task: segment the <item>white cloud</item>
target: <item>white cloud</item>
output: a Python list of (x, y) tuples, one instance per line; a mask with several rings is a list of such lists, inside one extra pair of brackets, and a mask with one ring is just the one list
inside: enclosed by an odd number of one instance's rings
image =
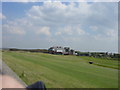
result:
[(81, 35), (79, 36), (87, 34), (84, 29), (83, 31), (79, 25), (78, 26), (74, 25), (75, 26), (71, 25), (73, 26), (67, 26), (58, 28), (57, 33), (56, 31), (55, 35), (64, 35), (62, 34), (69, 35), (76, 35), (74, 34), (79, 35)]
[(31, 2), (38, 2), (42, 0), (10, 0), (12, 1), (8, 0), (2, 0), (2, 2), (20, 2), (24, 3)]
[(115, 30), (109, 29), (111, 30), (107, 30), (106, 35), (107, 33), (107, 36), (117, 39), (118, 35), (118, 31), (116, 30)]
[(2, 19), (6, 19), (6, 16), (1, 13), (0, 14), (0, 21)]
[(98, 29), (98, 27), (96, 26), (90, 26), (90, 29), (94, 31), (97, 31)]
[(119, 2), (120, 0), (91, 0), (94, 2)]
[(59, 35), (63, 34), (59, 31), (55, 33), (55, 35)]
[(64, 26), (63, 33), (69, 34), (67, 35), (72, 35), (73, 34), (72, 27), (70, 26), (66, 26), (65, 28)]
[(84, 29), (83, 31), (80, 27), (76, 27), (77, 32), (80, 36), (81, 35), (87, 34)]
[(40, 27), (39, 30), (36, 31), (36, 34), (40, 34), (38, 35), (43, 34), (49, 36), (51, 35), (50, 30), (50, 28), (48, 27)]
[[(8, 25), (17, 27), (18, 26), (22, 28), (24, 28), (24, 30), (28, 30), (34, 32), (37, 28), (35, 27), (40, 27), (47, 26), (51, 28), (51, 30), (50, 32), (47, 28), (44, 29), (48, 30), (46, 35), (50, 35), (50, 33), (51, 31), (55, 34), (58, 35), (59, 33), (59, 35), (63, 33), (65, 34), (72, 35), (75, 33), (79, 35), (82, 35), (86, 33), (86, 31), (87, 29), (87, 34), (89, 29), (89, 28), (93, 30), (96, 31), (97, 29), (102, 35), (105, 30), (107, 26), (107, 29), (111, 29), (111, 28), (115, 30), (116, 26), (115, 25), (115, 19), (114, 21), (112, 17), (114, 14), (114, 16), (118, 14), (114, 12), (111, 12), (116, 10), (114, 9), (110, 11), (109, 7), (110, 7), (114, 8), (111, 6), (112, 4), (105, 3), (107, 4), (99, 3), (94, 3), (90, 4), (86, 3), (77, 3), (77, 6), (75, 3), (71, 3), (67, 5), (64, 4), (60, 2), (44, 2), (43, 5), (39, 6), (40, 5), (32, 6), (32, 8), (27, 12), (26, 13), (26, 17), (19, 19), (13, 20), (15, 21), (10, 21), (7, 23)], [(43, 31), (39, 30), (39, 33), (43, 33)], [(88, 28), (86, 29), (82, 29), (83, 28), (87, 26)], [(114, 24), (114, 27), (113, 25)], [(54, 30), (56, 31), (53, 31)]]
[(12, 1), (6, 0), (2, 0), (2, 2), (49, 2), (54, 1), (52, 2), (56, 1), (67, 2), (119, 2), (120, 0), (10, 0)]
[(25, 34), (25, 30), (24, 32), (21, 28), (17, 27), (11, 27), (10, 30), (11, 28), (10, 32), (14, 34), (18, 34), (22, 35)]
[(93, 36), (94, 38), (94, 39), (98, 40), (111, 41), (111, 42), (116, 41), (117, 43), (118, 39), (118, 32), (119, 31), (110, 29), (105, 31), (103, 32), (105, 33), (101, 34), (99, 33)]
[(3, 32), (14, 34), (20, 35), (24, 35), (26, 32), (23, 30), (24, 29), (18, 26), (17, 27), (15, 26), (3, 25), (4, 30), (3, 28), (4, 31)]
[[(23, 34), (27, 34), (31, 39), (30, 33), (32, 33), (32, 36), (40, 36), (37, 38), (41, 38), (43, 35), (47, 36), (51, 36), (51, 38), (47, 37), (43, 38), (44, 41), (49, 40), (49, 41), (53, 40), (52, 44), (53, 43), (60, 43), (65, 42), (62, 44), (67, 44), (76, 47), (78, 47), (80, 43), (84, 47), (90, 44), (93, 49), (95, 46), (95, 44), (93, 48), (92, 45), (96, 43), (96, 45), (99, 44), (98, 46), (105, 44), (107, 45), (108, 43), (104, 40), (109, 40), (110, 47), (112, 47), (112, 43), (115, 42), (117, 45), (116, 37), (114, 36), (117, 36), (117, 24), (116, 26), (117, 20), (117, 6), (116, 8), (117, 3), (76, 3), (78, 4), (72, 3), (72, 2), (67, 5), (63, 3), (59, 2), (44, 2), (43, 5), (35, 5), (30, 8), (26, 13), (26, 16), (22, 18), (13, 20), (11, 21), (7, 21), (6, 26), (7, 24), (10, 28), (11, 29), (7, 28), (7, 30), (10, 33), (18, 34), (22, 35)], [(92, 43), (86, 43), (90, 41), (94, 42)], [(3, 28), (5, 32), (6, 28), (4, 27)], [(70, 43), (67, 43), (67, 41), (70, 41)], [(59, 34), (59, 38), (57, 37)], [(47, 46), (47, 42), (45, 42), (46, 44)]]

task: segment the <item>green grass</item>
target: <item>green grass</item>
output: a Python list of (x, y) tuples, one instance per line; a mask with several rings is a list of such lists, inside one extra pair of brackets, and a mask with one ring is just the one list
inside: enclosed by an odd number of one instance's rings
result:
[[(19, 52), (3, 52), (3, 59), (13, 70), (14, 71), (22, 78), (25, 83), (29, 85), (35, 82), (40, 80), (44, 82), (47, 88), (117, 88), (118, 86), (118, 69), (117, 71), (118, 65), (118, 61), (112, 60), (103, 59), (90, 57), (70, 56), (71, 55), (66, 56), (62, 55), (54, 55), (41, 53), (37, 53)], [(92, 61), (94, 62), (94, 64), (90, 64), (87, 62)]]

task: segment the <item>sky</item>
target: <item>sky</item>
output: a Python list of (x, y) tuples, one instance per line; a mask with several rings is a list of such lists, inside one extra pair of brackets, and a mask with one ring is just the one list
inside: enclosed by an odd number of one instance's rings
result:
[(2, 44), (4, 48), (12, 47), (21, 48), (43, 48), (47, 49), (52, 46), (58, 46), (69, 47), (75, 50), (86, 51), (97, 51), (114, 52), (118, 52), (118, 3), (116, 2), (90, 2), (92, 3), (84, 2), (30, 2), (32, 3), (25, 2), (27, 3), (19, 2), (3, 2), (2, 5), (2, 12), (0, 12), (0, 18), (2, 21)]

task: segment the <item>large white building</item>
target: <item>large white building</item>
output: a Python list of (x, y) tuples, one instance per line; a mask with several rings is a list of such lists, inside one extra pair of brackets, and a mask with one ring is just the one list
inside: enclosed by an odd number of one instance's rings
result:
[(61, 46), (54, 46), (52, 47), (51, 47), (48, 49), (49, 53), (54, 54), (62, 54), (67, 55), (72, 54), (70, 55), (74, 54), (74, 50), (71, 49), (71, 51), (69, 47), (64, 47), (64, 48)]
[(65, 50), (63, 47), (59, 46), (54, 46), (52, 47), (51, 47), (48, 49), (49, 53), (54, 54), (64, 54)]

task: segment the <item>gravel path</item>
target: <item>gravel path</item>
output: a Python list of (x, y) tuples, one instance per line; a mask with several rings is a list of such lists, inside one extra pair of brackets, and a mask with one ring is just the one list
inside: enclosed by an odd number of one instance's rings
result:
[(16, 75), (17, 74), (10, 69), (12, 68), (9, 68), (1, 59), (0, 61), (0, 73), (3, 72), (1, 73), (6, 74), (12, 77), (18, 81), (20, 83), (26, 87), (27, 85)]

